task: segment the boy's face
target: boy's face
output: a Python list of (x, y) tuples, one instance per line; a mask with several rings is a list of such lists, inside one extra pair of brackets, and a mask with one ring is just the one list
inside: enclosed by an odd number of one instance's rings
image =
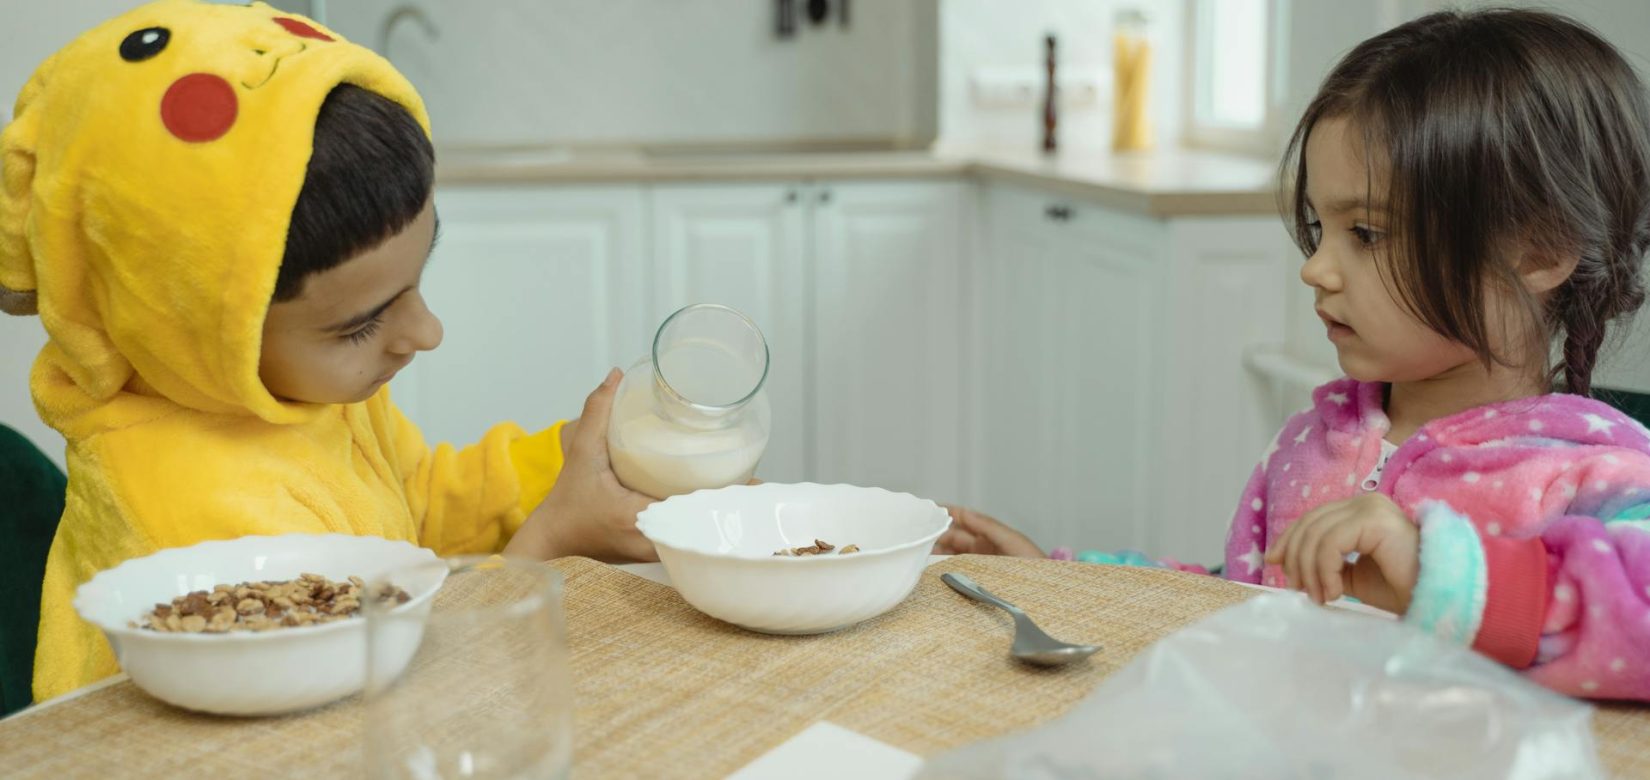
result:
[(417, 352), (436, 349), (443, 337), (442, 324), (427, 307), (418, 287), (436, 237), (437, 223), (432, 200), (406, 228), (378, 245), (328, 270), (308, 276), (297, 299), (271, 304), (264, 322), (259, 376), (272, 395), (287, 401), (315, 403), (351, 403), (367, 399), (410, 362)]

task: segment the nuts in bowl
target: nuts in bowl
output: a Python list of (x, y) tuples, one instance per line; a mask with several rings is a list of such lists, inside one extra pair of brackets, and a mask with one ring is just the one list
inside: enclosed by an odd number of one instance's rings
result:
[[(366, 536), (292, 534), (277, 536), (250, 536), (160, 551), (99, 573), (78, 588), (74, 605), (81, 617), (103, 629), (122, 667), (136, 685), (157, 698), (186, 709), (229, 715), (270, 715), (318, 707), (362, 690), (365, 678), (367, 621), (358, 612), (386, 572), (414, 571), (409, 581), (389, 582), (388, 603), (415, 616), (420, 627), (444, 578), (445, 567), (421, 565), (438, 560), (433, 552), (410, 543)], [(394, 634), (391, 648), (375, 653), (393, 676), (413, 657), (423, 636), (421, 630)], [(226, 685), (203, 683), (202, 669), (256, 669)]]
[(175, 598), (168, 604), (158, 604), (132, 625), (154, 631), (200, 633), (221, 633), (244, 630), (261, 631), (279, 628), (326, 624), (359, 615), (363, 599), (404, 604), (411, 598), (405, 591), (392, 585), (375, 588), (369, 598), (366, 583), (359, 576), (350, 576), (346, 582), (334, 582), (321, 575), (305, 572), (299, 579), (275, 582), (243, 582), (235, 585), (219, 584), (210, 591), (200, 590)]
[(755, 631), (779, 634), (816, 634), (845, 628), (893, 609), (910, 594), (926, 565), (934, 543), (950, 524), (949, 513), (931, 501), (876, 488), (835, 485), (765, 483), (704, 490), (655, 503), (638, 515), (637, 528), (653, 543), (676, 589), (689, 604), (712, 617)]

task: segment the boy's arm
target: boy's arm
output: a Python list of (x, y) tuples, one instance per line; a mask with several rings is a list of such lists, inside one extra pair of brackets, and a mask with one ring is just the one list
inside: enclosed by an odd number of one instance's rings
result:
[(562, 465), (561, 433), (564, 422), (530, 435), (513, 423), (502, 423), (487, 431), (479, 442), (459, 450), (446, 442), (429, 449), (419, 429), (381, 392), (371, 403), (382, 403), (382, 418), (421, 544), (443, 555), (490, 553), (500, 551), (554, 484)]

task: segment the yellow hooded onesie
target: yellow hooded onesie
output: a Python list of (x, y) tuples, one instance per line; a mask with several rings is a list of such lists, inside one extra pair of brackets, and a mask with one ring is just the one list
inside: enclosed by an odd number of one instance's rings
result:
[(382, 390), (367, 401), (341, 406), (278, 401), (259, 380), (261, 330), (282, 259), (290, 216), (303, 184), (318, 110), (333, 87), (347, 82), (391, 98), (428, 127), (426, 112), (411, 85), (383, 59), (314, 23), (263, 5), (235, 6), (163, 0), (133, 10), (81, 36), (41, 65), (18, 98), (14, 120), (0, 136), (0, 305), (15, 314), (37, 309), (50, 340), (36, 360), (30, 383), (39, 414), (67, 438), (68, 494), (46, 570), (34, 678), (37, 702), (117, 672), (116, 660), (100, 632), (78, 618), (71, 604), (76, 588), (98, 571), (162, 548), (251, 534), (334, 532), (413, 540), (444, 554), (496, 551), (549, 489), (563, 462), (556, 427), (530, 436), (509, 423), (496, 427), (472, 448), (429, 447)]

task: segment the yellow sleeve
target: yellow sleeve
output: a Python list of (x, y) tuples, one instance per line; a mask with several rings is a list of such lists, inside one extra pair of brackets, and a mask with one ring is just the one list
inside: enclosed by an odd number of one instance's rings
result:
[(383, 397), (401, 478), (421, 544), (443, 555), (492, 553), (501, 550), (551, 488), (562, 466), (559, 423), (531, 436), (513, 423), (502, 423), (487, 431), (479, 442), (461, 450), (443, 442), (430, 449), (419, 430), (387, 397)]
[(518, 506), (524, 518), (547, 496), (559, 476), (564, 461), (560, 437), (566, 421), (561, 421), (538, 433), (516, 439), (510, 445), (510, 457), (519, 481), (520, 491)]
[(99, 571), (155, 551), (155, 546), (140, 534), (120, 523), (108, 528), (88, 528), (88, 524), (71, 521), (75, 516), (90, 516), (94, 511), (72, 487), (67, 498), (65, 517), (51, 547), (44, 576), (31, 692), (36, 703), (52, 699), (121, 671), (111, 647), (98, 627), (80, 618), (72, 604), (77, 588)]

